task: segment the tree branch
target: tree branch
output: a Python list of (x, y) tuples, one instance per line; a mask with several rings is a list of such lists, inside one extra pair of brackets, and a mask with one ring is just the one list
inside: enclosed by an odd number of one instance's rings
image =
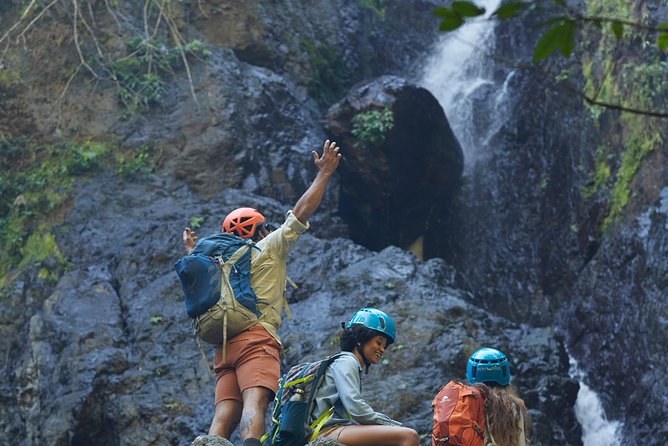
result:
[(80, 47), (78, 29), (78, 23), (79, 9), (78, 0), (72, 0), (73, 5), (74, 9), (73, 26), (74, 43), (81, 62), (96, 79), (99, 79), (99, 77), (93, 69), (87, 62)]

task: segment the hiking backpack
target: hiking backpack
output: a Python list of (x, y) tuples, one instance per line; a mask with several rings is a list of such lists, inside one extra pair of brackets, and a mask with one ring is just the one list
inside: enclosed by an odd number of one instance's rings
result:
[(196, 335), (207, 343), (225, 345), (227, 340), (256, 324), (260, 315), (256, 305), (257, 298), (250, 284), (250, 271), (251, 249), (259, 249), (253, 242), (228, 233), (218, 233), (199, 240), (190, 254), (179, 259), (175, 264), (175, 269), (180, 281), (184, 294), (186, 311), (193, 320), (193, 327)]
[(315, 408), (315, 394), (324, 380), (327, 369), (341, 354), (339, 353), (318, 361), (300, 364), (293, 367), (279, 379), (279, 387), (276, 394), (272, 411), (272, 423), (270, 429), (263, 437), (261, 441), (273, 446), (302, 446), (315, 438), (324, 424), (330, 417), (334, 410), (333, 406), (316, 420), (312, 420), (312, 413)]
[(484, 399), (478, 389), (472, 386), (468, 386), (456, 381), (451, 381), (446, 385), (440, 388), (432, 403), (433, 413), (432, 446), (456, 445), (477, 446), (484, 446)]

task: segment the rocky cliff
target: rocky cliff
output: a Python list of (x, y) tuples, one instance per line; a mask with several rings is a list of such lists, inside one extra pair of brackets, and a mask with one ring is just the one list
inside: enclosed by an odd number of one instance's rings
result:
[[(523, 72), (511, 78), (512, 114), (490, 143), (488, 155), (462, 175), (462, 154), (447, 120), (429, 93), (412, 83), (437, 36), (431, 1), (207, 2), (78, 1), (41, 4), (33, 10), (18, 2), (0, 4), (0, 27), (7, 31), (0, 75), (3, 245), (11, 258), (3, 268), (0, 337), (3, 354), (0, 389), (0, 439), (6, 444), (186, 444), (207, 431), (212, 414), (212, 382), (190, 330), (173, 264), (181, 253), (180, 232), (185, 225), (197, 225), (201, 235), (218, 230), (222, 216), (237, 206), (255, 206), (277, 223), (308, 185), (314, 173), (310, 156), (328, 136), (344, 142), (341, 175), (333, 182), (309, 232), (291, 255), (288, 273), (300, 286), (288, 294), (294, 319), (282, 327), (286, 366), (335, 352), (339, 323), (362, 305), (376, 305), (394, 316), (400, 327), (396, 346), (365, 380), (365, 396), (373, 406), (419, 430), (425, 444), (431, 427), (431, 397), (449, 378), (463, 378), (467, 355), (482, 344), (504, 349), (513, 364), (514, 382), (531, 411), (535, 444), (581, 444), (581, 429), (572, 410), (579, 384), (569, 376), (569, 353), (578, 360), (611, 417), (624, 421), (624, 444), (662, 444), (667, 434), (662, 426), (668, 398), (658, 384), (666, 374), (659, 366), (666, 339), (666, 168), (661, 124), (630, 121), (614, 113), (600, 115), (595, 123), (578, 99), (552, 89), (537, 72)], [(614, 178), (643, 133), (659, 145), (641, 156), (629, 184), (628, 204), (616, 211)], [(526, 58), (535, 35), (509, 27), (499, 29), (499, 53)], [(394, 127), (385, 127), (368, 112), (390, 110)], [(495, 116), (480, 93), (480, 126)], [(421, 238), (424, 261), (404, 249)], [(603, 163), (616, 173), (599, 183), (591, 172), (605, 171)], [(379, 125), (388, 141), (378, 147), (373, 136)], [(502, 65), (495, 67), (500, 81), (508, 76)]]

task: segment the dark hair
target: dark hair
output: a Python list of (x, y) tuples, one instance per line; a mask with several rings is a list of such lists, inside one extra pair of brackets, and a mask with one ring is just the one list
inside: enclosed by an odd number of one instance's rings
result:
[(358, 343), (363, 345), (376, 336), (380, 335), (385, 336), (384, 334), (360, 324), (353, 324), (351, 328), (344, 329), (340, 336), (340, 347), (341, 351), (353, 352)]
[(262, 231), (267, 230), (265, 231), (271, 232), (275, 230), (276, 228), (274, 225), (268, 222), (264, 221), (265, 222), (261, 222), (256, 225), (255, 230), (251, 238), (252, 241), (255, 242), (259, 241), (260, 237)]

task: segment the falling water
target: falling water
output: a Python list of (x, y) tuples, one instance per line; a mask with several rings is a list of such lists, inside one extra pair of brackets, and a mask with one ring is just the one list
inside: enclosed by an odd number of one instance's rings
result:
[(500, 85), (493, 80), (492, 65), (488, 56), (494, 51), (494, 20), (490, 20), (489, 15), (501, 4), (500, 0), (481, 0), (476, 3), (485, 8), (486, 13), (479, 18), (471, 20), (454, 32), (446, 33), (442, 36), (433, 55), (427, 63), (419, 83), (432, 92), (443, 108), (450, 124), (462, 147), (467, 166), (471, 165), (481, 157), (489, 140), (507, 120), (507, 86), (514, 73), (511, 71)]
[[(454, 32), (443, 34), (433, 55), (428, 62), (419, 83), (432, 92), (443, 108), (450, 124), (463, 149), (467, 168), (482, 159), (489, 142), (509, 117), (508, 84), (515, 72), (510, 70), (503, 82), (496, 82), (493, 77), (491, 59), (487, 56), (494, 51), (494, 21), (489, 19), (490, 14), (499, 6), (501, 0), (478, 0), (477, 4), (487, 9), (485, 15), (475, 20), (471, 20)], [(584, 383), (584, 375), (573, 358), (571, 358), (570, 376), (579, 381), (580, 386), (574, 410), (577, 420), (582, 426), (584, 446), (620, 446), (621, 422), (607, 420), (599, 396)]]
[(570, 369), (569, 373), (571, 378), (578, 379), (580, 386), (575, 405), (575, 414), (578, 421), (581, 424), (583, 433), (582, 440), (584, 446), (621, 446), (620, 434), (622, 425), (619, 421), (609, 421), (607, 418), (598, 395), (583, 382), (584, 374), (579, 368), (575, 359), (569, 356)]

